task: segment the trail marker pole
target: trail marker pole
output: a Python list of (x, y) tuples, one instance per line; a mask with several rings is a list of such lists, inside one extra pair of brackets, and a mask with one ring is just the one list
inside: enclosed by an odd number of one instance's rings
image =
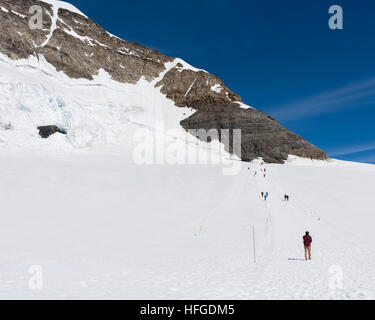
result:
[(256, 262), (256, 252), (255, 237), (255, 227), (253, 224), (253, 251), (254, 261), (254, 265)]
[(198, 236), (199, 235), (200, 236), (203, 228), (204, 222), (204, 221), (203, 219), (199, 230)]

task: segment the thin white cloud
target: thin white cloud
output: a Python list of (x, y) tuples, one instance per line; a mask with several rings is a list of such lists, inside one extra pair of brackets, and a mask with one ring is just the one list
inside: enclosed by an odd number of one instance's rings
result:
[(364, 163), (375, 163), (375, 154), (371, 154), (369, 155), (361, 155), (354, 157), (353, 157), (349, 160), (352, 161)]
[(318, 95), (297, 101), (276, 106), (267, 112), (279, 120), (290, 121), (322, 114), (327, 114), (344, 109), (356, 107), (356, 106), (365, 104), (367, 105), (369, 100), (374, 101), (375, 95), (375, 78), (371, 78), (363, 81), (353, 83), (344, 87), (319, 94)]
[(355, 145), (344, 147), (340, 149), (331, 150), (327, 152), (331, 157), (349, 155), (357, 154), (363, 152), (374, 150), (375, 150), (375, 142), (371, 142), (365, 144)]
[(349, 146), (345, 146), (341, 148), (334, 149), (327, 151), (327, 154), (331, 157), (343, 156), (355, 154), (368, 151), (375, 150), (375, 141), (372, 141), (364, 143), (351, 145)]

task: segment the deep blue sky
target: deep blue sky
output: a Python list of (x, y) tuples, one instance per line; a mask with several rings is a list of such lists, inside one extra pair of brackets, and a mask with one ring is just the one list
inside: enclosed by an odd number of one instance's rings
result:
[[(67, 0), (110, 32), (128, 41), (134, 41), (158, 50), (167, 55), (179, 57), (194, 65), (218, 76), (248, 104), (273, 116), (282, 124), (324, 150), (331, 156), (342, 159), (375, 163), (375, 132), (374, 128), (375, 110), (375, 2), (371, 0), (335, 0), (331, 1), (323, 0), (249, 0), (245, 1), (225, 0), (198, 0), (182, 1), (174, 0), (142, 1), (112, 0), (108, 1), (84, 0)], [(344, 30), (333, 30), (328, 28), (329, 8), (333, 4), (341, 5), (344, 12)]]

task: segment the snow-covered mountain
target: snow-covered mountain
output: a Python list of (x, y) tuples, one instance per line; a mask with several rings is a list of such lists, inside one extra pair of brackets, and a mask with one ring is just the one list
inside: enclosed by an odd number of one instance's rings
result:
[[(261, 157), (267, 162), (283, 162), (289, 154), (316, 159), (326, 159), (324, 152), (279, 125), (275, 120), (247, 105), (217, 77), (203, 70), (197, 69), (180, 59), (165, 56), (158, 52), (135, 43), (122, 40), (110, 34), (70, 4), (53, 0), (44, 1), (30, 0), (1, 0), (0, 5), (0, 27), (3, 31), (0, 37), (0, 125), (0, 142), (11, 145), (44, 145), (50, 143), (39, 141), (37, 126), (55, 125), (67, 132), (67, 136), (59, 138), (61, 146), (57, 146), (55, 141), (50, 147), (56, 148), (83, 147), (113, 143), (123, 144), (129, 141), (129, 130), (142, 126), (155, 130), (156, 124), (162, 122), (165, 130), (212, 129), (242, 129), (242, 153), (236, 155), (246, 161)], [(34, 22), (35, 11), (29, 9), (36, 5), (42, 9), (42, 28), (29, 27)]]
[[(70, 4), (52, 0), (0, 0), (0, 218), (0, 299), (94, 299), (98, 298), (133, 299), (375, 299), (374, 246), (373, 227), (374, 221), (373, 198), (375, 166), (331, 160), (305, 159), (288, 154), (320, 159), (326, 158), (323, 152), (280, 126), (275, 120), (248, 106), (218, 78), (179, 59), (168, 57), (137, 44), (121, 40), (105, 31)], [(174, 141), (189, 128), (242, 128), (242, 159), (254, 161), (248, 163), (229, 159), (227, 163), (235, 169), (235, 174), (225, 175), (222, 164), (191, 165), (141, 164), (134, 162), (134, 138), (139, 129), (162, 134)], [(30, 30), (28, 23), (30, 17), (29, 8), (34, 5), (43, 6), (43, 29)], [(312, 234), (312, 261), (303, 261), (302, 236), (307, 229)], [(54, 124), (67, 131), (66, 135), (58, 133), (42, 140), (37, 127)], [(193, 146), (198, 153), (208, 146), (192, 136), (184, 142)], [(219, 158), (223, 150), (218, 142), (208, 144)], [(266, 162), (288, 161), (284, 165), (264, 163), (256, 157), (263, 157)], [(270, 192), (267, 201), (260, 197), (261, 192)], [(290, 201), (282, 201), (285, 194), (290, 195)]]

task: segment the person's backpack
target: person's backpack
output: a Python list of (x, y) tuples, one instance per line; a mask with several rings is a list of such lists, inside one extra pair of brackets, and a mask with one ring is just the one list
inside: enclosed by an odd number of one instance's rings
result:
[(310, 246), (312, 241), (312, 239), (310, 235), (305, 235), (304, 237), (303, 235), (304, 245), (306, 246)]

